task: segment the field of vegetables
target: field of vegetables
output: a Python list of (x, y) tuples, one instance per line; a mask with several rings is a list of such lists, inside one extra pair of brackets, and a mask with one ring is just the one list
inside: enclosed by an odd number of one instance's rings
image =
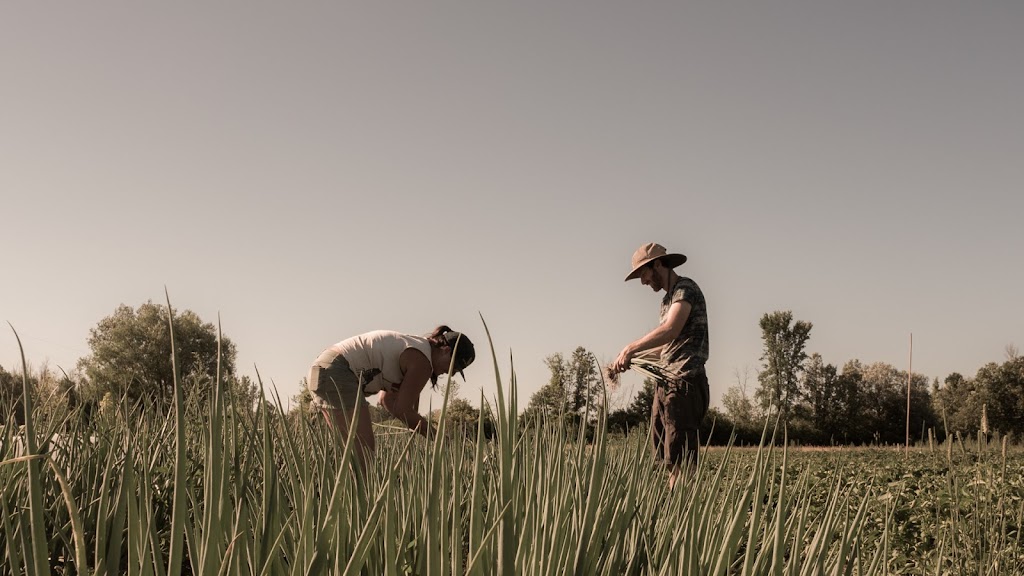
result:
[(549, 425), (520, 428), (513, 384), (507, 384), (493, 401), (498, 433), (491, 439), (442, 426), (434, 442), (407, 434), (381, 435), (374, 464), (362, 475), (353, 469), (350, 446), (337, 445), (317, 416), (287, 416), (273, 399), (252, 410), (216, 393), (203, 405), (186, 404), (179, 387), (174, 411), (162, 415), (138, 406), (107, 406), (97, 414), (74, 412), (59, 420), (35, 412), (24, 427), (6, 426), (0, 438), (0, 574), (247, 574), (586, 574), (1024, 574), (1024, 452), (1000, 442), (971, 441), (903, 449), (889, 448), (786, 449), (784, 440), (768, 432), (761, 448), (707, 448), (696, 476), (673, 491), (667, 490), (666, 473), (651, 463), (644, 429), (623, 437), (597, 432), (589, 443), (582, 431)]

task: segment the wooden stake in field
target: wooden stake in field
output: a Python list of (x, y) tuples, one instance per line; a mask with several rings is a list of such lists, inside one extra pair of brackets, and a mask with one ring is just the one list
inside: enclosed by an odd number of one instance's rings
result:
[(913, 345), (912, 332), (910, 335), (910, 351), (908, 367), (907, 399), (906, 431), (906, 435), (905, 456), (909, 456), (910, 421), (911, 390), (912, 374), (912, 357)]

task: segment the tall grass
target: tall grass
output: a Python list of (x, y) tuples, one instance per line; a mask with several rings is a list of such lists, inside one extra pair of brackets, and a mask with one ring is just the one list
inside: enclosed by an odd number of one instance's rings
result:
[(495, 438), (487, 439), (481, 424), (474, 434), (442, 424), (433, 442), (410, 434), (380, 436), (375, 461), (363, 471), (356, 463), (353, 443), (338, 443), (320, 418), (287, 416), (278, 397), (261, 397), (257, 407), (240, 406), (218, 386), (203, 406), (186, 404), (177, 377), (174, 411), (167, 415), (122, 402), (89, 419), (79, 410), (41, 432), (33, 424), (43, 416), (26, 404), (26, 427), (6, 426), (0, 439), (0, 574), (222, 574), (227, 575), (330, 574), (775, 574), (883, 574), (909, 567), (922, 573), (1021, 573), (1024, 560), (1005, 550), (1020, 545), (1021, 499), (1005, 463), (954, 462), (952, 456), (922, 452), (919, 456), (948, 467), (935, 473), (950, 487), (948, 501), (924, 513), (934, 519), (934, 545), (916, 558), (904, 557), (912, 542), (901, 519), (909, 502), (926, 499), (907, 478), (889, 478), (901, 455), (864, 470), (854, 456), (841, 455), (824, 466), (775, 446), (768, 430), (758, 450), (706, 450), (693, 477), (669, 491), (666, 472), (653, 464), (642, 429), (624, 437), (604, 434), (604, 414), (590, 443), (583, 429), (568, 429), (556, 421), (523, 428), (517, 418), (515, 373), (503, 379), (492, 347), (497, 393), (492, 406), (497, 422)]

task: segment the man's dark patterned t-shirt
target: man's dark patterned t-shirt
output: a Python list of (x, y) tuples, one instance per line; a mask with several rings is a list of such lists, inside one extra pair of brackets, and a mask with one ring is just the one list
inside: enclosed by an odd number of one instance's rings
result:
[(688, 302), (691, 309), (683, 329), (675, 340), (664, 346), (660, 359), (668, 371), (678, 377), (684, 377), (702, 370), (709, 356), (708, 322), (705, 298), (697, 284), (689, 278), (680, 277), (664, 297), (660, 308), (660, 318), (663, 323), (671, 306), (674, 302)]

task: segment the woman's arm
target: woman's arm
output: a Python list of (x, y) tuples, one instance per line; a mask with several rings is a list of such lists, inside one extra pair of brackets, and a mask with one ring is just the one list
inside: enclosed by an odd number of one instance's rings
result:
[(387, 411), (403, 422), (411, 429), (427, 437), (433, 436), (434, 431), (428, 420), (418, 413), (418, 405), (420, 394), (433, 372), (432, 366), (424, 354), (415, 348), (407, 348), (400, 356), (399, 363), (403, 373), (403, 379), (397, 390), (392, 392), (382, 391), (380, 401)]

